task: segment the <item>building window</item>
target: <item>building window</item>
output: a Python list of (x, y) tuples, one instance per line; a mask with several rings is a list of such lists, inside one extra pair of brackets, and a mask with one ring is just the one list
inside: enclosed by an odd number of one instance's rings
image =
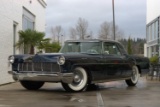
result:
[(156, 21), (154, 24), (154, 35), (155, 39), (157, 39), (156, 30)]
[(154, 41), (156, 37), (155, 36), (155, 31), (154, 22), (152, 25), (152, 33), (153, 39)]
[(152, 26), (149, 26), (149, 32), (150, 42), (152, 39)]
[[(35, 26), (35, 15), (33, 14), (24, 7), (23, 8), (22, 24), (22, 30), (26, 30), (29, 29), (34, 30)], [(24, 45), (21, 52), (25, 54), (29, 53), (30, 48), (28, 47), (30, 46)]]
[(147, 37), (147, 42), (149, 42), (153, 40), (157, 40), (158, 38), (158, 21), (157, 20), (148, 25), (146, 30), (148, 31), (146, 33)]
[(156, 39), (155, 38), (154, 33), (154, 23), (152, 23), (151, 32), (152, 32), (151, 36), (152, 34), (152, 40)]
[(148, 46), (147, 49), (147, 57), (150, 57), (149, 52), (150, 54), (149, 48)]
[(23, 22), (22, 20), (23, 24), (22, 22), (23, 28), (23, 30), (25, 30), (29, 29), (34, 30), (35, 20), (35, 15), (34, 15), (29, 11), (25, 8), (23, 6), (23, 17), (22, 18)]
[(147, 44), (148, 45), (147, 52), (147, 56), (150, 57), (154, 56), (155, 55), (160, 55), (159, 47), (160, 43), (160, 39), (159, 32), (160, 29), (159, 28), (158, 30), (159, 26), (160, 17), (159, 17), (155, 19), (148, 24), (146, 29), (147, 31), (146, 30)]
[(158, 40), (158, 21), (156, 21), (156, 36)]
[(156, 45), (156, 55), (158, 55), (159, 47), (160, 46)]
[(34, 30), (34, 21), (33, 21), (29, 19), (25, 16), (23, 16), (23, 30), (31, 29)]
[(148, 43), (149, 39), (149, 27), (147, 27), (146, 38)]

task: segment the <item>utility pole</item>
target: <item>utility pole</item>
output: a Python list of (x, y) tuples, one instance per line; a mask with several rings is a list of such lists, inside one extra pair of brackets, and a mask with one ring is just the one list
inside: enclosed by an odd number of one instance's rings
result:
[(113, 40), (115, 40), (115, 21), (114, 8), (114, 0), (112, 0), (112, 4), (113, 14)]

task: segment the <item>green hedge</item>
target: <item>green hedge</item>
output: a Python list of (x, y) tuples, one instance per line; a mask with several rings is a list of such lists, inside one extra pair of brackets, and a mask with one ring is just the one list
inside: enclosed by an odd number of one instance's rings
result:
[(153, 64), (158, 64), (158, 56), (156, 55), (150, 58), (150, 63)]

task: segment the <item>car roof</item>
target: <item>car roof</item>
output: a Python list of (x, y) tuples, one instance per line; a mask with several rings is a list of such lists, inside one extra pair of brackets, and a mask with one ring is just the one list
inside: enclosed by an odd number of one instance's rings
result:
[(101, 40), (103, 39), (86, 39), (82, 40), (68, 40), (64, 42), (107, 42), (120, 43), (118, 41), (105, 39)]

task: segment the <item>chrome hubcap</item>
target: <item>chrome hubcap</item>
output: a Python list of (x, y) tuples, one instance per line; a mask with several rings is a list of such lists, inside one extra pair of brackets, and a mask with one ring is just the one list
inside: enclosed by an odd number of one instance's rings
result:
[(73, 86), (77, 86), (81, 85), (81, 84), (83, 81), (83, 76), (81, 72), (79, 71), (75, 71), (73, 82), (71, 83)]
[(81, 80), (81, 79), (79, 75), (75, 75), (74, 78), (74, 82), (80, 82)]

